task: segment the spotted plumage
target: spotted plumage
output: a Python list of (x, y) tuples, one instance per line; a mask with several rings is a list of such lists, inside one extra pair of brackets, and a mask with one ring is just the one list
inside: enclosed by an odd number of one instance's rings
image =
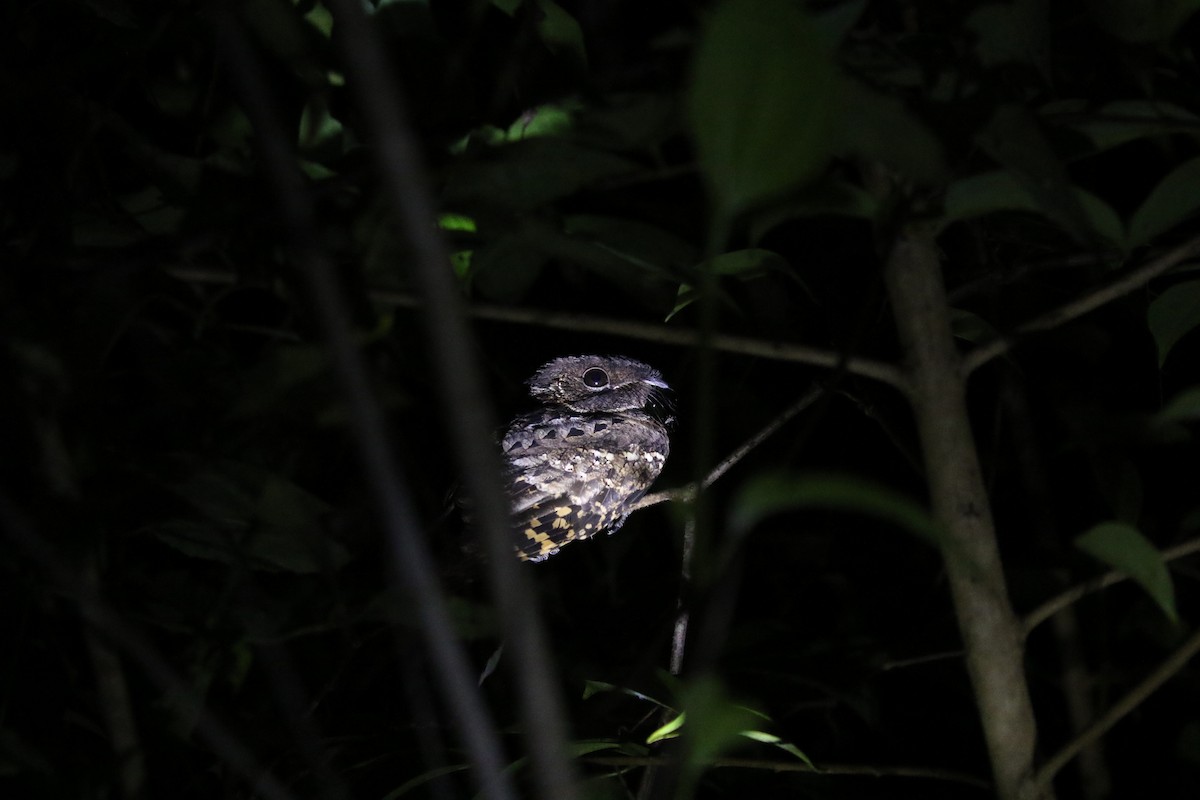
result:
[(623, 357), (575, 356), (556, 359), (543, 366), (528, 382), (531, 396), (542, 403), (542, 407), (517, 418), (510, 424), (502, 440), (506, 482), (513, 516), (517, 555), (521, 560), (542, 561), (570, 542), (616, 531), (624, 522), (633, 503), (640, 499), (661, 471), (669, 451), (668, 430), (671, 423), (665, 383), (659, 373), (644, 363)]

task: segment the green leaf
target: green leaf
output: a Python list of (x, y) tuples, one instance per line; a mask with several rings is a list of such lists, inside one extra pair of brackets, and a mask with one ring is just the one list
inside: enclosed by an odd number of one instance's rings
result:
[(653, 744), (667, 739), (676, 738), (679, 734), (685, 719), (685, 713), (680, 713), (671, 720), (653, 731), (646, 739), (646, 744)]
[(1151, 302), (1147, 314), (1147, 323), (1155, 340), (1160, 368), (1164, 365), (1173, 347), (1186, 335), (1200, 325), (1200, 280), (1192, 280), (1173, 285), (1165, 290)]
[(797, 187), (817, 176), (831, 157), (833, 124), (840, 107), (833, 90), (837, 80), (831, 53), (821, 29), (804, 13), (800, 5), (786, 0), (728, 0), (717, 7), (706, 21), (694, 57), (687, 107), (700, 163), (720, 214), (735, 215), (758, 203)]
[(770, 744), (787, 753), (797, 758), (811, 768), (817, 769), (808, 756), (792, 744), (784, 741), (777, 736), (762, 731), (752, 730), (747, 731), (742, 731), (740, 735), (751, 740), (760, 742)]
[(1039, 211), (1054, 221), (1078, 241), (1088, 241), (1094, 227), (1064, 166), (1029, 109), (1015, 104), (1007, 104), (999, 107), (977, 137), (979, 144), (990, 156), (1007, 169), (1034, 200)]
[(581, 69), (587, 66), (587, 56), (583, 33), (578, 21), (552, 0), (533, 0), (538, 10), (536, 26), (539, 36), (551, 51), (563, 56)]
[(722, 754), (735, 745), (742, 736), (742, 732), (751, 729), (758, 717), (756, 713), (731, 701), (720, 682), (711, 676), (692, 681), (685, 685), (681, 698), (681, 704), (687, 717), (687, 741), (689, 745), (684, 768), (694, 778)]
[[(1096, 152), (1101, 152), (1138, 139), (1175, 133), (1195, 131), (1200, 120), (1196, 115), (1179, 106), (1157, 100), (1134, 100), (1108, 103), (1078, 120), (1067, 123), (1069, 127), (1087, 137)], [(1072, 120), (1079, 114), (1070, 114)]]
[(676, 270), (692, 264), (698, 257), (698, 250), (692, 243), (661, 228), (636, 220), (596, 215), (577, 214), (564, 217), (563, 232), (575, 239), (582, 240), (629, 265), (633, 265), (640, 270), (668, 279)]
[(475, 233), (477, 229), (476, 221), (471, 217), (466, 215), (453, 213), (442, 213), (437, 216), (438, 227), (444, 231), (453, 231)]
[(1182, 222), (1196, 215), (1200, 208), (1200, 156), (1185, 162), (1170, 172), (1153, 190), (1134, 214), (1129, 225), (1129, 238), (1131, 247), (1146, 243)]
[(1074, 544), (1080, 549), (1117, 570), (1123, 572), (1142, 586), (1170, 620), (1177, 621), (1173, 584), (1168, 570), (1158, 550), (1134, 526), (1121, 522), (1105, 522), (1096, 526), (1076, 539)]
[(850, 476), (804, 475), (779, 473), (759, 476), (748, 481), (734, 496), (728, 525), (734, 534), (744, 534), (766, 517), (782, 511), (805, 508), (820, 508), (856, 512), (892, 523), (921, 538), (936, 544), (941, 540), (939, 529), (924, 507), (905, 495), (872, 482)]
[(882, 94), (854, 80), (844, 78), (838, 82), (836, 91), (841, 103), (853, 112), (841, 115), (837, 121), (840, 126), (836, 138), (838, 152), (843, 155), (854, 155), (863, 159), (881, 162), (908, 179), (924, 185), (933, 185), (943, 183), (948, 173), (941, 143), (928, 127), (897, 98)]
[(750, 248), (721, 254), (701, 265), (701, 270), (707, 270), (716, 275), (727, 276), (752, 277), (778, 270), (787, 270), (788, 264), (779, 254), (769, 250), (758, 248)]
[[(948, 186), (943, 202), (943, 213), (941, 220), (943, 225), (1000, 211), (1020, 211), (1041, 214), (1045, 212), (1044, 204), (1029, 187), (1028, 183), (1020, 180), (1009, 171), (997, 170), (955, 180)], [(1094, 233), (1118, 247), (1123, 247), (1125, 239), (1124, 227), (1115, 211), (1100, 198), (1072, 185), (1070, 189), (1087, 222), (1087, 227)]]
[(342, 123), (332, 115), (323, 99), (315, 99), (307, 103), (302, 111), (299, 124), (298, 147), (301, 153), (315, 157), (335, 158), (343, 154), (344, 131)]
[(304, 15), (304, 19), (325, 39), (330, 39), (332, 33), (333, 23), (333, 18), (331, 13), (320, 3), (315, 3)]
[(507, 141), (517, 141), (542, 136), (560, 135), (570, 130), (575, 109), (564, 105), (547, 104), (529, 109), (522, 113), (519, 118), (510, 125), (506, 133)]

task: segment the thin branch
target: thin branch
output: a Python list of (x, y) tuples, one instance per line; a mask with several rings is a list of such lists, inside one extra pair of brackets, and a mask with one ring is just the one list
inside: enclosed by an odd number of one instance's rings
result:
[[(1129, 579), (1129, 575), (1123, 572), (1112, 571), (1066, 590), (1044, 602), (1023, 618), (1022, 627), (1026, 637), (1039, 625), (1060, 611), (1092, 593)], [(1200, 538), (1189, 540), (1159, 552), (1164, 562), (1172, 561), (1200, 551)]]
[(1180, 671), (1194, 655), (1200, 652), (1200, 630), (1197, 630), (1173, 653), (1158, 667), (1111, 707), (1100, 717), (1046, 762), (1035, 774), (1034, 782), (1037, 787), (1048, 787), (1058, 772), (1084, 748), (1098, 739), (1114, 726), (1118, 721), (1138, 706), (1164, 683)]
[[(477, 319), (615, 336), (683, 346), (694, 346), (700, 341), (700, 331), (659, 324), (615, 319), (593, 315), (477, 303), (467, 307), (467, 314)], [(839, 370), (858, 376), (883, 382), (903, 392), (908, 386), (902, 370), (894, 364), (873, 359), (845, 355), (833, 350), (786, 342), (713, 332), (710, 342), (712, 348), (723, 352)], [(228, 285), (237, 282), (237, 275), (230, 272), (175, 265), (165, 270), (175, 278), (192, 283)], [(408, 293), (382, 289), (370, 289), (367, 294), (374, 303), (396, 308), (421, 308), (424, 304), (421, 298)]]
[(1139, 289), (1152, 279), (1171, 270), (1186, 260), (1200, 254), (1200, 236), (1196, 236), (1156, 257), (1113, 282), (1017, 326), (1011, 333), (974, 349), (965, 355), (963, 361), (964, 374), (968, 374), (994, 358), (1011, 350), (1017, 343), (1019, 337), (1031, 333), (1052, 329), (1077, 318), (1099, 307)]
[[(814, 767), (797, 760), (782, 761), (763, 759), (725, 757), (712, 760), (710, 766), (717, 768), (741, 768), (777, 772), (796, 772), (827, 776), (838, 775), (846, 776), (897, 777), (937, 780), (964, 784), (987, 791), (992, 787), (988, 782), (976, 776), (956, 771), (921, 767), (856, 765), (850, 764), (822, 764)], [(582, 763), (615, 767), (663, 767), (672, 761), (664, 756), (590, 756), (580, 759)]]
[(795, 403), (783, 411), (710, 470), (698, 486), (694, 483), (685, 486), (646, 495), (633, 506), (632, 511), (670, 501), (688, 502), (693, 499), (699, 491), (709, 488), (729, 470), (743, 459), (753, 450), (773, 435), (789, 421), (807, 408), (820, 397), (825, 388), (817, 386), (811, 389)]

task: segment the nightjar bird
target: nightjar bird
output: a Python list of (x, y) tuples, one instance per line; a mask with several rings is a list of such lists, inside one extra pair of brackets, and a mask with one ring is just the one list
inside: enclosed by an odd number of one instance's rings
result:
[(633, 504), (642, 497), (662, 469), (669, 451), (668, 433), (673, 420), (667, 386), (659, 372), (639, 361), (619, 356), (575, 356), (556, 359), (542, 366), (528, 382), (530, 395), (542, 404), (541, 408), (513, 419), (503, 438), (504, 477), (511, 506), (517, 554), (521, 560), (543, 561), (571, 541), (590, 538), (605, 531), (611, 534), (623, 524)]

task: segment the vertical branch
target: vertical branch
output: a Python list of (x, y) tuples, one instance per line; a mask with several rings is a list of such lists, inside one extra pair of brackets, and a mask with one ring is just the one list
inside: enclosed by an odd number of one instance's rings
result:
[(475, 505), (477, 524), (488, 559), (490, 588), (502, 622), (523, 719), (523, 732), (534, 766), (534, 784), (544, 800), (573, 800), (578, 794), (574, 773), (566, 753), (567, 727), (554, 676), (553, 663), (535, 599), (513, 551), (508, 508), (500, 486), (500, 455), (494, 444), (494, 426), (473, 348), (474, 340), (467, 323), (465, 305), (434, 219), (432, 195), (427, 183), (419, 148), (405, 114), (403, 96), (381, 44), (358, 1), (328, 0), (336, 25), (336, 36), (379, 171), (384, 195), (393, 207), (401, 233), (414, 252), (413, 269), (426, 304), (424, 319), (431, 357), (448, 414), (448, 435), (463, 474), (464, 484)]
[(359, 452), (363, 478), (376, 505), (382, 529), (392, 550), (394, 570), (415, 600), (417, 614), (446, 703), (458, 725), (459, 734), (471, 758), (481, 795), (492, 800), (508, 800), (515, 796), (511, 780), (503, 768), (503, 752), (492, 720), (472, 677), (464, 649), (454, 634), (454, 624), (391, 443), (392, 438), (381, 407), (375, 396), (365, 364), (353, 339), (347, 303), (332, 266), (317, 238), (317, 216), (256, 56), (230, 11), (216, 16), (217, 32), (240, 99), (255, 129), (263, 171), (275, 190), (281, 216), (287, 229), (290, 259), (306, 281), (314, 309), (323, 328), (340, 387), (348, 405), (350, 427)]
[(986, 494), (966, 406), (965, 374), (953, 338), (936, 247), (931, 235), (921, 230), (900, 233), (886, 261), (885, 278), (900, 338), (905, 349), (912, 388), (910, 396), (920, 438), (934, 516), (944, 529), (943, 553), (967, 663), (1000, 800), (1028, 800), (1034, 796), (1031, 782), (1036, 736), (1035, 721), (1024, 672), (1021, 628), (1008, 598), (989, 501)]

